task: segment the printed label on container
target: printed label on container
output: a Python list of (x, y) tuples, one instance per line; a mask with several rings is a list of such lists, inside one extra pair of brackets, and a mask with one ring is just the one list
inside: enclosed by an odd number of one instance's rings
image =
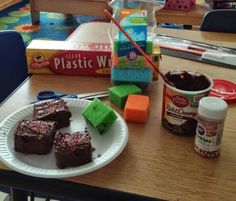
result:
[(166, 85), (164, 85), (163, 94), (162, 122), (164, 125), (166, 127), (172, 131), (179, 134), (195, 134), (196, 130), (197, 120), (195, 119), (197, 112), (198, 101), (208, 93), (194, 94), (196, 95), (190, 94), (184, 94), (174, 90)]
[[(101, 69), (111, 65), (110, 62), (111, 64), (110, 54), (105, 55), (104, 53), (95, 55), (92, 55), (88, 52), (82, 52), (82, 51), (78, 53), (77, 51), (65, 51), (63, 52), (55, 55), (50, 61), (51, 65), (50, 64), (50, 68), (53, 72), (65, 74), (78, 74), (83, 75), (84, 72), (85, 76), (87, 73), (91, 74), (95, 72), (94, 69)], [(83, 71), (80, 70), (83, 69)]]
[(200, 118), (198, 121), (196, 132), (195, 141), (195, 146), (199, 149), (208, 152), (214, 152), (219, 150), (221, 142), (223, 130), (223, 121), (219, 121), (215, 122), (204, 120), (204, 121)]
[[(111, 63), (112, 61), (111, 62), (110, 52), (96, 52), (96, 54), (91, 54), (91, 52), (87, 51), (73, 51), (69, 50), (71, 51), (62, 51), (56, 54), (52, 55), (52, 57), (48, 60), (43, 60), (45, 59), (43, 55), (41, 53), (37, 54), (37, 60), (34, 60), (35, 62), (31, 64), (32, 69), (33, 68), (43, 68), (47, 67), (48, 68), (53, 72), (58, 74), (77, 75), (102, 75), (102, 74), (106, 75), (110, 73), (110, 70), (107, 72), (108, 67), (110, 69)], [(106, 69), (106, 72), (103, 70)]]

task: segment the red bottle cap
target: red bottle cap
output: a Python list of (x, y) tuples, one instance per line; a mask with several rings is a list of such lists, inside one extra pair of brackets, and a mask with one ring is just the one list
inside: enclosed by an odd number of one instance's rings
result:
[(231, 82), (226, 80), (215, 79), (213, 80), (214, 84), (210, 92), (211, 97), (212, 96), (215, 96), (221, 98), (227, 102), (228, 103), (236, 103), (236, 84), (235, 84)]

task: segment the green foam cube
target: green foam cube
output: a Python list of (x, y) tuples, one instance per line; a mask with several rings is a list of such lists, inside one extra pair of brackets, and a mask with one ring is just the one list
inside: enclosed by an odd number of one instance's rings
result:
[(124, 108), (126, 102), (129, 94), (141, 94), (142, 92), (142, 90), (140, 88), (133, 84), (123, 84), (115, 86), (109, 88), (108, 90), (109, 94), (109, 100), (113, 103), (120, 108)]
[(87, 122), (91, 125), (101, 134), (105, 133), (113, 124), (117, 118), (117, 116), (113, 110), (108, 106), (102, 102), (98, 99), (94, 99), (82, 112), (82, 114)]

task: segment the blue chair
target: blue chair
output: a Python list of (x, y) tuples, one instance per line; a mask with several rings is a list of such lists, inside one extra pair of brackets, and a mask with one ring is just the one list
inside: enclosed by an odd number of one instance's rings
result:
[(18, 32), (9, 30), (5, 30), (7, 31), (0, 31), (0, 104), (22, 83), (26, 80), (28, 76), (27, 65), (25, 49), (25, 45), (21, 36)]
[(216, 10), (213, 10), (206, 12), (201, 23), (200, 28), (201, 31), (220, 32), (231, 33), (236, 33), (236, 9), (220, 9)]

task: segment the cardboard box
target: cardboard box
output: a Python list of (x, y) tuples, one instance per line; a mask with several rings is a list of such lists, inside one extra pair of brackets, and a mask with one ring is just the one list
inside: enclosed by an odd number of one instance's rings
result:
[[(44, 74), (58, 74), (69, 75), (92, 76), (110, 76), (111, 72), (112, 61), (111, 56), (111, 43), (78, 42), (58, 41), (37, 40), (33, 40), (26, 49), (26, 53), (29, 73)], [(155, 63), (157, 68), (159, 68), (160, 58), (160, 50), (156, 47), (153, 54)], [(158, 74), (153, 74), (153, 80), (158, 80)]]
[(73, 43), (65, 41), (55, 41), (37, 40), (33, 40), (26, 49), (28, 68), (28, 73), (54, 74), (76, 75), (87, 76), (110, 76), (111, 56), (111, 48), (110, 43), (97, 43), (87, 42)]

